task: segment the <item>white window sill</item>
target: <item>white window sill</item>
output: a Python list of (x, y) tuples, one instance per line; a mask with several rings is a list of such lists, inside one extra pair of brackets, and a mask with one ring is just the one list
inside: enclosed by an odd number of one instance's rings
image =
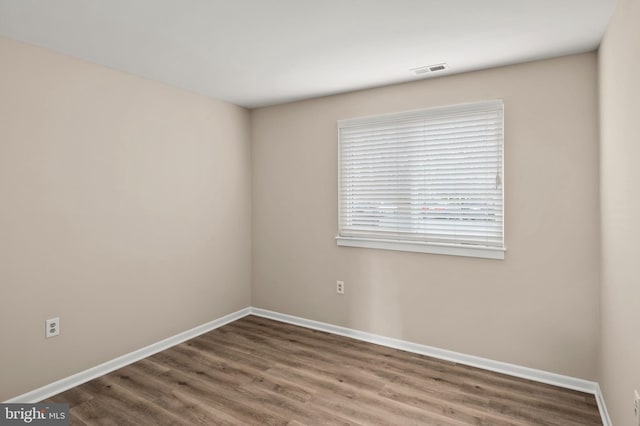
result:
[(378, 239), (369, 239), (353, 237), (348, 237), (336, 236), (337, 246), (381, 249), (390, 250), (426, 253), (448, 255), (483, 258), (503, 260), (505, 249), (493, 247), (447, 244), (428, 243), (411, 241), (401, 241)]

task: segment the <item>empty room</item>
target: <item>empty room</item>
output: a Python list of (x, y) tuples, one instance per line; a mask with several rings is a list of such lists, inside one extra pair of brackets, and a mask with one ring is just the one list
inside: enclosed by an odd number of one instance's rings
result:
[(640, 222), (640, 77), (640, 0), (186, 0), (0, 0), (0, 425), (595, 425), (640, 426)]

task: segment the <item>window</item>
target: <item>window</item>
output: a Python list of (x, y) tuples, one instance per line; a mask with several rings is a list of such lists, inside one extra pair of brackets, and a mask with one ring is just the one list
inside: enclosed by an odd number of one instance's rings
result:
[(504, 259), (503, 170), (503, 101), (491, 101), (386, 115), (342, 120), (338, 122), (339, 140), (339, 230), (337, 245), (411, 251)]

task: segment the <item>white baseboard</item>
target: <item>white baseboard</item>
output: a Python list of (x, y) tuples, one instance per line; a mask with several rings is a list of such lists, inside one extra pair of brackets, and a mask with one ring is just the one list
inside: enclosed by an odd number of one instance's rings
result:
[(595, 396), (597, 404), (601, 417), (604, 426), (612, 426), (612, 422), (609, 416), (601, 389), (599, 385), (600, 384), (596, 384), (596, 389)]
[(207, 332), (239, 319), (250, 314), (252, 308), (248, 307), (180, 333), (140, 349), (134, 351), (111, 360), (68, 377), (62, 379), (5, 401), (5, 403), (35, 403), (101, 376), (157, 353)]
[(367, 342), (449, 361), (534, 381), (592, 394), (595, 396), (604, 426), (612, 426), (599, 385), (595, 382), (554, 373), (465, 354), (420, 344), (410, 342), (316, 321), (258, 308), (251, 307), (251, 314), (262, 317), (321, 331), (348, 337)]
[(35, 403), (123, 367), (207, 332), (251, 314), (270, 319), (308, 328), (348, 337), (367, 342), (462, 364), (530, 380), (588, 393), (595, 396), (602, 420), (604, 426), (612, 426), (599, 384), (595, 382), (488, 359), (374, 334), (258, 308), (248, 307), (191, 329), (91, 368), (5, 401), (5, 403)]

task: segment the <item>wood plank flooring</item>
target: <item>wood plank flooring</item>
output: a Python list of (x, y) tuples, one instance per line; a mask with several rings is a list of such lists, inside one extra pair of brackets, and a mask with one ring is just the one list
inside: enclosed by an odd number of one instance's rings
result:
[(253, 316), (249, 316), (55, 396), (48, 401), (71, 403), (71, 424), (126, 425), (439, 425), (547, 425), (553, 426), (602, 425), (595, 400), (591, 395), (503, 375)]

